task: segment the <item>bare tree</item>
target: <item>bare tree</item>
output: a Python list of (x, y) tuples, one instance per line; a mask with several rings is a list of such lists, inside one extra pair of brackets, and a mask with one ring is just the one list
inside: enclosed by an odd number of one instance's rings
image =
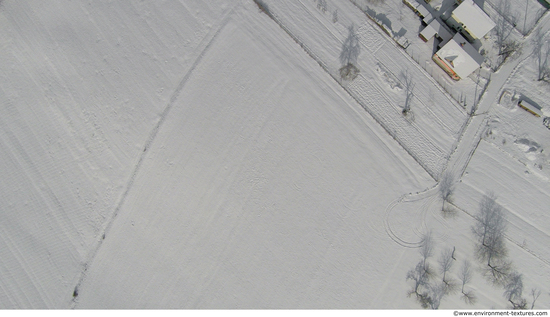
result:
[(446, 170), (441, 177), (439, 184), (439, 193), (442, 200), (442, 211), (447, 211), (445, 207), (445, 203), (452, 203), (452, 194), (453, 196), (455, 182), (454, 177), (451, 172), (447, 171)]
[(490, 265), (485, 266), (481, 268), (481, 272), (484, 277), (495, 286), (504, 286), (509, 278), (509, 275), (512, 270), (512, 262), (507, 260), (506, 258), (500, 258), (491, 260)]
[(438, 309), (440, 305), (442, 299), (448, 294), (447, 290), (447, 286), (443, 282), (439, 282), (429, 286), (428, 299), (429, 297), (428, 301), (427, 301), (432, 309)]
[(472, 271), (470, 262), (468, 260), (464, 260), (463, 264), (459, 272), (458, 277), (461, 282), (462, 282), (461, 291), (462, 295), (461, 297), (467, 304), (474, 305), (477, 300), (476, 296), (475, 295), (472, 290), (465, 291), (465, 287), (471, 280), (473, 275), (473, 271)]
[(338, 11), (336, 8), (335, 11), (333, 13), (332, 18), (332, 22), (334, 23), (338, 22)]
[(538, 298), (541, 294), (541, 291), (535, 288), (532, 288), (530, 293), (533, 299), (532, 302), (531, 306), (531, 310), (534, 309), (535, 303)]
[(431, 231), (426, 232), (428, 233), (423, 234), (419, 251), (422, 257), (424, 263), (433, 255), (433, 251), (435, 244)]
[(522, 297), (523, 287), (522, 275), (514, 271), (509, 276), (507, 284), (506, 282), (504, 295), (511, 304), (514, 309), (525, 309), (527, 305), (526, 300)]
[(533, 35), (533, 55), (535, 59), (538, 74), (537, 79), (539, 81), (550, 81), (550, 41), (544, 39), (545, 34), (538, 28)]
[(403, 84), (406, 96), (405, 103), (402, 110), (403, 115), (405, 115), (409, 114), (410, 110), (410, 105), (414, 92), (413, 94), (415, 84), (414, 83), (414, 79), (412, 75), (407, 71), (409, 70), (406, 70), (402, 71), (400, 76)]
[(412, 288), (408, 293), (408, 296), (415, 295), (416, 300), (418, 301), (423, 308), (429, 308), (432, 304), (432, 293), (431, 286), (429, 283), (430, 279), (435, 275), (433, 270), (427, 260), (433, 255), (434, 241), (430, 231), (422, 236), (422, 241), (419, 250), (419, 252), (422, 258), (415, 267), (408, 272), (406, 278), (408, 280), (412, 280), (414, 284)]
[(324, 13), (326, 13), (327, 9), (327, 4), (326, 0), (318, 0), (317, 7), (320, 10)]
[(497, 16), (495, 22), (494, 33), (496, 38), (495, 41), (500, 59), (499, 65), (505, 62), (508, 57), (521, 47), (518, 42), (510, 38), (516, 24), (517, 18), (512, 13), (510, 2), (510, 0), (501, 0), (496, 8), (499, 14)]
[(340, 69), (340, 74), (342, 79), (347, 80), (352, 80), (356, 78), (359, 73), (359, 69), (355, 65), (360, 52), (360, 47), (359, 38), (356, 33), (354, 23), (348, 29), (348, 36), (344, 42), (342, 47), (342, 51), (340, 55), (340, 60), (343, 66)]
[(476, 255), (480, 261), (486, 262), (490, 275), (488, 275), (493, 282), (497, 284), (504, 282), (510, 270), (511, 263), (506, 260), (507, 250), (505, 245), (504, 236), (506, 228), (506, 220), (501, 206), (496, 203), (496, 196), (490, 193), (482, 197), (479, 211), (475, 218), (477, 223), (471, 228), (478, 241), (476, 248)]
[(342, 47), (342, 51), (340, 55), (340, 60), (343, 65), (351, 64), (355, 64), (359, 55), (360, 51), (360, 47), (359, 38), (356, 32), (354, 23), (348, 27), (348, 36), (344, 42)]
[(446, 288), (446, 292), (449, 293), (453, 291), (456, 287), (456, 283), (452, 279), (447, 276), (447, 273), (451, 270), (453, 263), (453, 256), (454, 250), (449, 248), (443, 251), (438, 259), (440, 274), (442, 274), (442, 281)]
[(412, 289), (409, 293), (409, 296), (414, 294), (418, 297), (422, 297), (422, 288), (427, 286), (429, 281), (430, 277), (433, 276), (433, 272), (428, 263), (422, 260), (415, 266), (415, 268), (410, 270), (407, 274), (406, 279), (413, 281), (414, 285)]

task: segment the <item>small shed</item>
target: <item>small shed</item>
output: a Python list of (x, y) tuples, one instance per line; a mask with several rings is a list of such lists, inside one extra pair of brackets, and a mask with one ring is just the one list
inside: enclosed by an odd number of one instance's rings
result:
[(416, 14), (422, 18), (423, 18), (430, 14), (429, 10), (427, 9), (421, 4), (416, 0), (402, 0), (404, 4), (405, 4), (413, 10)]
[(537, 117), (541, 117), (542, 115), (542, 110), (540, 106), (533, 104), (523, 99), (519, 101), (518, 106)]
[(445, 42), (449, 41), (453, 36), (452, 35), (437, 19), (435, 19), (432, 21), (420, 32), (419, 37), (425, 42), (429, 41), (433, 36), (437, 36), (440, 40), (440, 41)]

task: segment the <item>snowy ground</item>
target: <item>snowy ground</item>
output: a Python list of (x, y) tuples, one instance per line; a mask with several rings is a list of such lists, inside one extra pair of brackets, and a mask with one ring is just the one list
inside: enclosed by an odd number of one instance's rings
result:
[(225, 1), (203, 3), (196, 1), (185, 4), (178, 2), (124, 4), (116, 2), (87, 3), (79, 1), (3, 1), (0, 5), (1, 93), (0, 139), (2, 211), (0, 237), (1, 307), (67, 307), (80, 274), (123, 194), (150, 134), (180, 83), (211, 34), (212, 28), (227, 12)]
[(508, 0), (509, 7), (505, 6), (506, 1), (498, 0), (474, 0), (492, 19), (496, 20), (498, 15), (503, 14), (507, 16), (507, 20), (513, 24), (515, 24), (515, 27), (521, 34), (526, 35), (530, 32), (539, 20), (547, 10), (536, 0)]
[[(431, 46), (417, 38), (419, 19), (398, 0), (389, 0), (376, 11), (389, 19), (393, 30), (415, 38), (405, 52), (351, 1), (329, 1), (325, 11), (316, 0), (263, 1), (270, 14), (261, 13), (254, 1), (86, 2), (56, 1), (0, 2), (0, 82), (0, 159), (2, 226), (0, 232), (0, 308), (419, 308), (418, 303), (406, 296), (410, 284), (405, 275), (418, 262), (420, 237), (431, 229), (436, 241), (436, 258), (445, 248), (455, 248), (457, 261), (472, 259), (474, 241), (470, 230), (482, 195), (494, 190), (508, 217), (507, 246), (515, 268), (524, 276), (524, 298), (534, 286), (542, 291), (536, 308), (549, 308), (550, 224), (546, 210), (550, 199), (549, 131), (539, 119), (501, 98), (505, 90), (528, 98), (548, 111), (548, 84), (534, 81), (534, 66), (525, 50), (493, 75), (483, 96), (475, 76), (456, 82), (433, 74), (441, 70), (417, 63), (416, 49), (431, 51)], [(503, 289), (488, 284), (477, 272), (469, 287), (479, 296), (475, 306), (467, 306), (456, 294), (443, 299), (440, 308), (505, 308)], [(350, 82), (339, 79), (340, 54), (352, 24), (359, 38), (358, 77)], [(456, 215), (443, 218), (436, 180), (446, 170), (459, 177), (453, 197)], [(407, 97), (402, 73), (406, 71), (414, 80), (410, 117), (400, 113)], [(472, 100), (482, 95), (476, 116), (468, 116), (462, 99)], [(536, 26), (548, 33), (550, 19), (546, 14)], [(537, 12), (527, 1), (529, 18)], [(457, 276), (458, 261), (451, 274)]]
[(430, 184), (430, 178), (412, 158), (351, 98), (298, 46), (266, 15), (258, 14), (256, 7), (237, 8), (207, 50), (177, 99), (152, 147), (148, 151), (140, 174), (82, 285), (77, 307), (150, 307), (226, 308), (327, 307), (369, 307), (390, 305), (397, 282), (402, 280), (402, 274), (386, 274), (387, 267), (395, 266), (392, 258), (382, 259), (387, 251), (400, 249), (384, 232), (385, 206), (404, 189), (414, 190)]
[[(503, 93), (500, 98), (498, 106), (492, 108), (490, 115), (487, 140), (505, 151), (523, 164), (529, 172), (534, 174), (546, 181), (550, 181), (550, 157), (548, 152), (550, 148), (550, 130), (543, 123), (544, 118), (550, 116), (550, 83), (543, 81), (537, 81), (536, 62), (531, 58), (523, 61), (517, 69), (511, 76), (504, 87)], [(541, 108), (542, 117), (536, 117), (517, 106), (519, 100), (526, 100)], [(550, 33), (546, 33), (546, 40), (550, 41)]]
[[(466, 110), (457, 102), (448, 96), (432, 77), (420, 67), (391, 39), (351, 2), (332, 3), (333, 9), (338, 11), (338, 21), (334, 23), (329, 12), (323, 12), (317, 8), (315, 2), (304, 0), (300, 1), (276, 2), (265, 1), (274, 17), (332, 76), (339, 78), (338, 70), (342, 67), (339, 57), (350, 26), (355, 25), (360, 44), (360, 53), (356, 63), (361, 73), (352, 83), (341, 83), (347, 92), (363, 106), (432, 176), (436, 179), (445, 167), (449, 155), (454, 148), (466, 121)], [(411, 106), (414, 119), (408, 119), (401, 114), (406, 97), (402, 75), (406, 71), (411, 75), (415, 84)]]

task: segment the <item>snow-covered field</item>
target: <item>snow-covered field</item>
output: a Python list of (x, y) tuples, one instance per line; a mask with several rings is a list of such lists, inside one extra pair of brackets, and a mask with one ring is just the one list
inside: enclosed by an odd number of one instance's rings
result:
[(152, 131), (184, 77), (211, 36), (214, 27), (229, 10), (225, 1), (143, 3), (60, 1), (2, 1), (0, 5), (1, 91), (0, 139), (2, 211), (0, 250), (0, 307), (67, 307), (80, 274), (120, 201)]
[[(303, 0), (301, 1), (264, 1), (277, 21), (294, 36), (299, 43), (332, 75), (339, 78), (338, 70), (341, 66), (339, 59), (343, 44), (349, 33), (348, 28), (353, 25), (357, 31), (360, 47), (357, 63), (361, 73), (352, 83), (342, 83), (347, 92), (363, 106), (433, 177), (437, 178), (445, 167), (449, 154), (454, 148), (466, 121), (466, 110), (457, 102), (444, 93), (443, 89), (392, 40), (367, 18), (365, 14), (349, 1), (344, 1), (332, 4), (334, 9), (338, 11), (338, 21), (333, 23), (332, 16), (327, 12), (323, 12), (317, 8), (315, 2)], [(412, 121), (401, 114), (406, 97), (402, 75), (406, 70), (414, 82), (413, 97), (411, 103)]]
[[(344, 91), (335, 87), (332, 79), (268, 17), (249, 7), (236, 9), (211, 44), (175, 102), (153, 145), (146, 154), (142, 168), (120, 213), (81, 286), (78, 307), (180, 307), (193, 308), (362, 307), (377, 306), (374, 298), (389, 305), (397, 282), (403, 280), (401, 274), (385, 274), (395, 259), (383, 257), (387, 250), (400, 250), (384, 232), (385, 206), (404, 189), (414, 190), (430, 184), (430, 178), (406, 152)], [(379, 294), (379, 290), (387, 287), (386, 294)]]
[[(474, 240), (471, 231), (482, 195), (493, 190), (508, 219), (506, 242), (514, 268), (523, 275), (523, 296), (530, 302), (531, 287), (542, 291), (535, 308), (550, 308), (550, 223), (547, 213), (550, 197), (549, 131), (539, 119), (501, 98), (503, 92), (525, 96), (542, 107), (547, 116), (550, 93), (547, 83), (533, 81), (534, 67), (525, 54), (503, 66), (491, 79), (476, 116), (470, 118), (457, 96), (481, 96), (473, 77), (458, 82), (446, 81), (411, 57), (416, 41), (405, 52), (351, 1), (327, 1), (326, 11), (319, 0), (264, 0), (265, 13), (251, 0), (217, 1), (36, 1), (0, 1), (0, 171), (1, 181), (0, 274), (0, 308), (420, 308), (414, 297), (406, 297), (411, 285), (406, 273), (418, 263), (421, 237), (431, 230), (435, 243), (433, 266), (442, 250), (454, 247), (457, 262), (448, 275), (456, 279), (461, 262), (467, 258), (475, 265), (474, 280), (467, 285), (479, 298), (471, 307), (453, 293), (442, 299), (440, 308), (508, 308), (502, 288), (490, 285), (477, 270), (483, 266), (473, 258)], [(352, 25), (360, 42), (356, 64), (361, 73), (352, 82), (340, 79), (340, 56)], [(453, 217), (443, 217), (437, 182), (446, 169), (458, 177), (452, 205), (457, 210)], [(378, 10), (400, 27), (419, 23), (407, 7), (396, 13), (401, 0), (388, 0)], [(407, 96), (405, 74), (413, 79), (412, 95)], [(410, 99), (410, 113), (405, 117), (401, 110)], [(540, 23), (546, 33), (550, 26), (548, 17)], [(405, 32), (416, 37), (417, 29)]]

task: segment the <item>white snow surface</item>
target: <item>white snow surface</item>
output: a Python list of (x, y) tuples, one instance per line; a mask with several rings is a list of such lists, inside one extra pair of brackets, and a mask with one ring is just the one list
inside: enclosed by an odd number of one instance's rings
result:
[[(479, 97), (478, 85), (469, 78), (456, 83), (439, 76), (407, 54), (432, 50), (433, 39), (426, 44), (417, 37), (419, 22), (401, 0), (389, 0), (372, 10), (395, 23), (386, 29), (411, 37), (411, 46), (405, 52), (351, 1), (328, 1), (326, 13), (312, 0), (264, 0), (268, 15), (251, 0), (111, 1), (0, 1), (0, 169), (1, 183), (0, 274), (0, 308), (420, 308), (414, 297), (406, 297), (411, 285), (405, 275), (418, 261), (421, 235), (431, 230), (436, 241), (433, 266), (442, 250), (455, 247), (457, 262), (450, 273), (455, 279), (461, 262), (468, 258), (475, 266), (474, 280), (467, 286), (479, 299), (472, 307), (455, 295), (445, 297), (439, 308), (507, 308), (503, 292), (480, 276), (471, 229), (482, 195), (493, 190), (508, 219), (506, 242), (514, 268), (523, 275), (524, 295), (530, 304), (530, 288), (543, 291), (535, 308), (548, 308), (550, 277), (550, 219), (547, 211), (550, 200), (549, 131), (541, 121), (513, 104), (521, 96), (549, 113), (550, 90), (545, 82), (536, 82), (527, 37), (522, 52), (493, 74), (474, 116), (469, 116), (454, 94)], [(351, 24), (359, 37), (358, 77), (350, 83), (339, 79), (340, 53)], [(436, 181), (445, 170), (457, 177), (452, 206), (458, 211), (453, 217), (443, 217)], [(410, 117), (400, 113), (406, 99), (404, 72), (414, 79)], [(524, 22), (527, 28), (539, 27), (549, 36), (550, 18), (545, 14), (538, 24)], [(528, 0), (526, 16), (535, 14)]]
[(480, 67), (484, 59), (475, 49), (471, 44), (469, 44), (458, 32), (454, 37), (441, 48), (436, 54), (443, 59), (452, 64), (450, 66), (461, 78), (465, 78)]
[(495, 27), (495, 23), (481, 8), (477, 6), (473, 0), (464, 0), (452, 13), (468, 30), (470, 32), (477, 38), (481, 38), (482, 37)]
[[(250, 15), (250, 9), (233, 14), (213, 41), (176, 101), (146, 158), (127, 200), (83, 284), (78, 303), (81, 308), (106, 307), (111, 308), (130, 307), (237, 308), (258, 307), (262, 308), (363, 307), (376, 306), (372, 299), (391, 305), (393, 290), (403, 276), (388, 274), (388, 268), (396, 265), (391, 258), (383, 259), (387, 251), (400, 249), (384, 232), (385, 206), (404, 189), (411, 191), (431, 183), (429, 177), (372, 118), (341, 89), (335, 89), (333, 80), (290, 39), (280, 35), (284, 32), (265, 15)], [(379, 288), (389, 288), (387, 293), (379, 294)]]

